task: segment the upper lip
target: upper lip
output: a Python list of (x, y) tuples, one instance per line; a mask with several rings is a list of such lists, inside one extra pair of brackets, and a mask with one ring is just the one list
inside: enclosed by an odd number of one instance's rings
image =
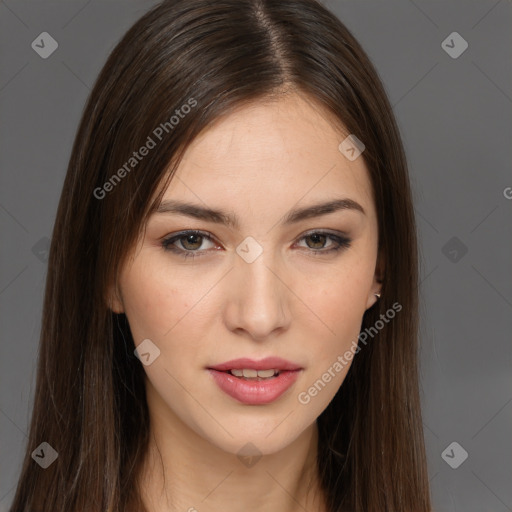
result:
[(210, 366), (209, 369), (213, 369), (219, 371), (226, 371), (234, 369), (244, 369), (265, 370), (269, 369), (286, 370), (292, 371), (301, 369), (300, 365), (294, 363), (278, 357), (268, 357), (258, 361), (247, 358), (240, 358), (231, 360), (214, 366)]

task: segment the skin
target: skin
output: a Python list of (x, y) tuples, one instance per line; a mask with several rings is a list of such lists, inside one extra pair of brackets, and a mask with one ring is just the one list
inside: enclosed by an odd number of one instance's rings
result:
[[(220, 119), (193, 141), (163, 197), (234, 212), (240, 218), (240, 229), (170, 213), (153, 213), (135, 250), (121, 270), (117, 288), (112, 292), (111, 309), (126, 313), (136, 346), (148, 337), (161, 353), (145, 370), (147, 398), (151, 422), (151, 439), (145, 467), (140, 477), (143, 498), (149, 512), (178, 511), (258, 510), (286, 512), (326, 510), (314, 467), (318, 435), (316, 419), (331, 401), (349, 370), (350, 362), (306, 405), (297, 400), (357, 340), (365, 310), (373, 305), (380, 290), (381, 269), (378, 263), (378, 225), (368, 171), (362, 157), (350, 162), (337, 148), (347, 135), (329, 114), (307, 97), (292, 93), (273, 101), (248, 104)], [(237, 357), (260, 359), (273, 355), (295, 362), (303, 368), (295, 384), (272, 404), (244, 405), (218, 389), (206, 368)], [(366, 214), (347, 209), (304, 220), (295, 225), (283, 226), (280, 221), (290, 209), (347, 197), (361, 204)], [(188, 228), (208, 232), (213, 240), (180, 238), (172, 247), (204, 255), (187, 259), (163, 249), (161, 240)], [(254, 238), (264, 250), (256, 260), (248, 264), (235, 250), (248, 235)], [(316, 229), (350, 237), (351, 245), (337, 252), (321, 254), (337, 244), (334, 239), (304, 237)], [(236, 453), (250, 441), (262, 456), (251, 468), (241, 462)]]

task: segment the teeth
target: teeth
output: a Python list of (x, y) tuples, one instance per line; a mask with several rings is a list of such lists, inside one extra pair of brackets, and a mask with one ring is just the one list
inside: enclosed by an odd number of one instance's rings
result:
[(235, 376), (247, 378), (270, 378), (279, 373), (278, 369), (259, 370), (249, 369), (233, 369), (229, 371)]

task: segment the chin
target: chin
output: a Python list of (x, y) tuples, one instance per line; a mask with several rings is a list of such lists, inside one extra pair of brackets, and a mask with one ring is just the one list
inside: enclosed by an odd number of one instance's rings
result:
[(239, 457), (269, 455), (280, 452), (292, 443), (306, 431), (311, 426), (305, 423), (304, 428), (297, 428), (297, 418), (289, 422), (285, 415), (277, 420), (262, 422), (256, 418), (240, 422), (236, 427), (228, 428), (229, 433), (219, 426), (214, 431), (212, 423), (194, 430), (207, 441), (221, 450)]

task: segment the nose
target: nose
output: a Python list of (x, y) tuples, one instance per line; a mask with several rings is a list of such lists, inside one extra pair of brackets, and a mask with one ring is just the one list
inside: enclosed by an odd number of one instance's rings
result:
[(264, 340), (288, 329), (291, 318), (289, 307), (289, 303), (292, 292), (287, 286), (285, 277), (276, 265), (275, 259), (271, 261), (264, 251), (254, 262), (248, 263), (241, 258), (237, 258), (234, 268), (229, 274), (227, 286), (230, 291), (225, 305), (224, 320), (227, 326), (231, 331), (259, 341)]

